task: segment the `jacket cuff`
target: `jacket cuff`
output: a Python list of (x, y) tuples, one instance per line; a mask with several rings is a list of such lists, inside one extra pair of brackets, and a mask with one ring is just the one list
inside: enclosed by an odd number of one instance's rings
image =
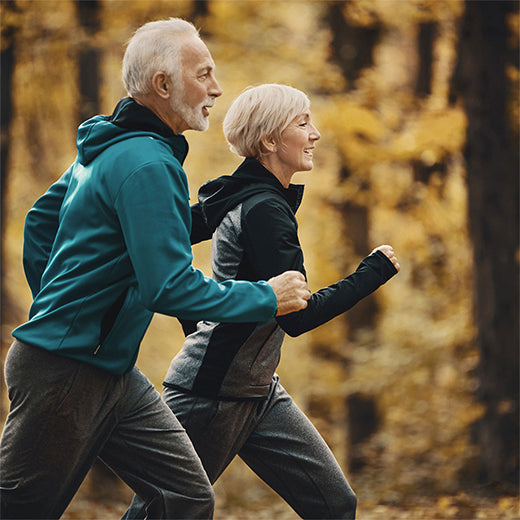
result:
[(382, 278), (382, 283), (384, 283), (397, 274), (398, 272), (396, 268), (387, 256), (381, 251), (378, 250), (366, 257), (365, 260), (372, 268), (376, 269)]

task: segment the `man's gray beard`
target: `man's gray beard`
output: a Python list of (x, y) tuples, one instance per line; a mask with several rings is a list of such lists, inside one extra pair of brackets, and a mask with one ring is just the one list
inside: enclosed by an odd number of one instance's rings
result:
[(194, 108), (188, 106), (185, 100), (185, 93), (183, 85), (182, 87), (174, 91), (171, 101), (171, 109), (178, 114), (189, 127), (189, 129), (200, 131), (206, 131), (209, 127), (209, 117), (205, 117), (202, 113), (202, 107), (206, 105), (207, 99)]

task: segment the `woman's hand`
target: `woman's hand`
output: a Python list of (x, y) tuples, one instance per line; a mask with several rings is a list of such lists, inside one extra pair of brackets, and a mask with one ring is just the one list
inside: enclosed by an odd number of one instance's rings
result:
[(390, 245), (381, 245), (373, 250), (372, 253), (376, 251), (380, 251), (384, 254), (385, 254), (395, 267), (398, 272), (399, 272), (400, 268), (398, 261), (393, 249)]

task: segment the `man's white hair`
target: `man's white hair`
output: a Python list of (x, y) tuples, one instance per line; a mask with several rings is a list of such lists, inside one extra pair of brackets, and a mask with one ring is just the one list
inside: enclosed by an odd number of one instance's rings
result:
[(122, 75), (124, 85), (129, 95), (144, 94), (150, 92), (152, 78), (156, 72), (161, 71), (169, 75), (174, 83), (180, 82), (182, 70), (180, 56), (181, 43), (184, 37), (189, 36), (199, 37), (199, 32), (191, 23), (179, 18), (170, 18), (170, 19), (150, 22), (140, 27), (129, 41), (124, 55)]
[(309, 109), (310, 102), (306, 94), (292, 87), (278, 84), (265, 84), (259, 86), (246, 88), (232, 103), (223, 121), (224, 134), (230, 146), (231, 151), (242, 157), (251, 157), (260, 158), (262, 154), (262, 138), (274, 139), (278, 143), (281, 139), (281, 134), (295, 117)]

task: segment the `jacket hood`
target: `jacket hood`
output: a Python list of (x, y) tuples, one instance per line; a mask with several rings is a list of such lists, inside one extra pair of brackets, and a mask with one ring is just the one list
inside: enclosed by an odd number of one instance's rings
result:
[(188, 152), (188, 145), (185, 139), (181, 134), (177, 135), (149, 109), (139, 104), (130, 97), (121, 99), (110, 116), (102, 115), (95, 116), (81, 124), (78, 129), (77, 138), (78, 161), (83, 165), (87, 165), (102, 152), (114, 144), (132, 137), (153, 135), (153, 137), (163, 140), (172, 148), (175, 155), (182, 164)]
[(199, 202), (206, 223), (212, 232), (216, 229), (226, 214), (239, 204), (254, 195), (264, 192), (269, 191), (282, 196), (290, 206), (295, 214), (302, 200), (304, 187), (303, 185), (290, 184), (288, 188), (284, 188), (277, 178), (259, 162), (253, 158), (246, 158), (233, 174), (221, 176), (202, 185), (198, 193)]

